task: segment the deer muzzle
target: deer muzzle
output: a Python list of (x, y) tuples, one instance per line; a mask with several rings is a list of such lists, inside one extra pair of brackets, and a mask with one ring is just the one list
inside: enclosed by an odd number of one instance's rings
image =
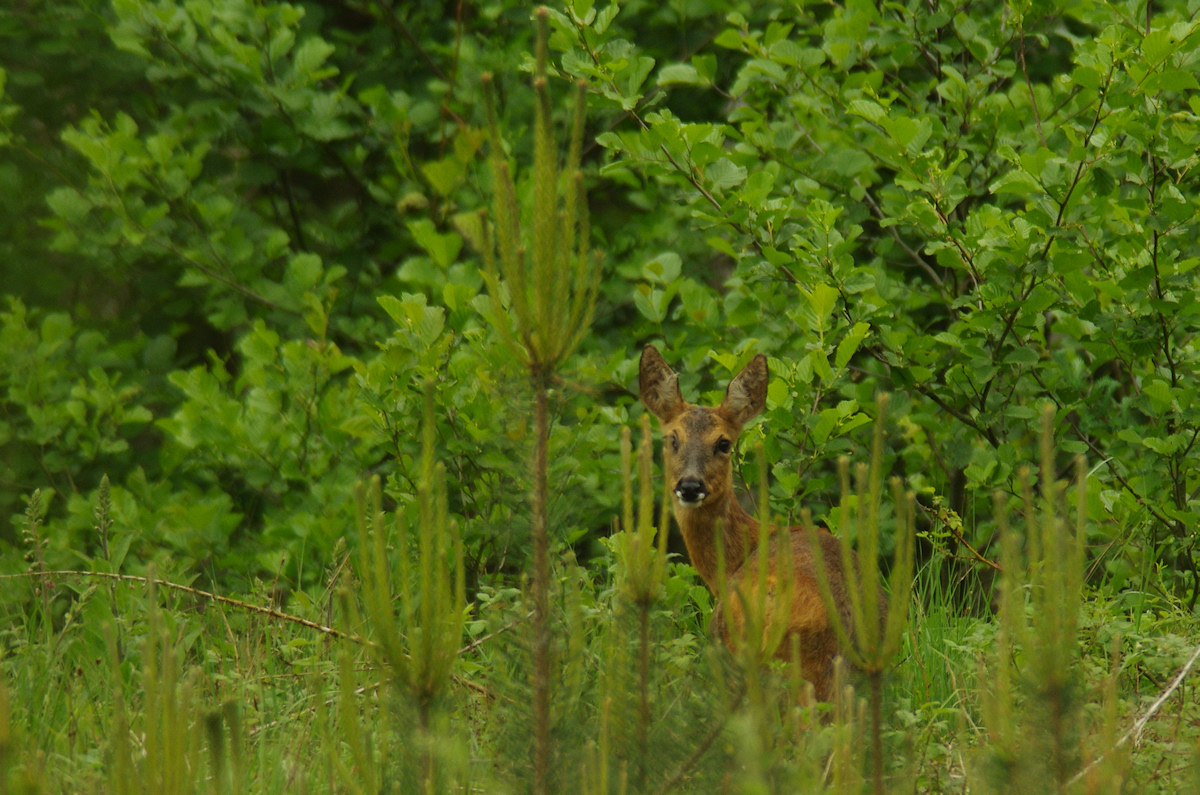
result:
[(674, 490), (674, 495), (681, 505), (688, 507), (698, 507), (708, 495), (703, 482), (695, 478), (681, 478), (677, 483)]

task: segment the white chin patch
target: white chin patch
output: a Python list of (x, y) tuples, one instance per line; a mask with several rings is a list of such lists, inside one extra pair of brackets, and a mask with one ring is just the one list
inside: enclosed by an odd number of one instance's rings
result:
[(699, 507), (703, 502), (707, 494), (701, 494), (699, 498), (691, 501), (684, 499), (681, 492), (677, 490), (674, 494), (678, 502), (681, 506), (690, 508)]

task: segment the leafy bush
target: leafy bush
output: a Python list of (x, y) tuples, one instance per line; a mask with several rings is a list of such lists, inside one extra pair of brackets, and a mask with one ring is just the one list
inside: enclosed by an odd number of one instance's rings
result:
[[(524, 576), (542, 526), (549, 530), (549, 600), (552, 718), (561, 734), (550, 776), (594, 791), (711, 785), (752, 791), (861, 784), (852, 742), (857, 706), (841, 701), (825, 729), (807, 712), (745, 704), (738, 673), (705, 639), (711, 597), (681, 559), (666, 563), (660, 589), (630, 610), (616, 599), (630, 554), (610, 529), (623, 508), (620, 428), (637, 425), (636, 351), (651, 341), (670, 353), (687, 396), (709, 402), (754, 352), (767, 353), (772, 374), (764, 420), (745, 432), (772, 463), (767, 484), (738, 455), (737, 477), (752, 495), (765, 485), (774, 512), (842, 528), (836, 459), (865, 456), (877, 393), (893, 395), (880, 468), (918, 496), (917, 593), (899, 667), (888, 673), (885, 744), (919, 748), (891, 778), (935, 790), (974, 772), (983, 734), (978, 657), (1014, 642), (994, 620), (992, 583), (1003, 559), (1003, 517), (1021, 507), (1021, 465), (1038, 457), (1036, 418), (1051, 405), (1054, 450), (1029, 476), (1052, 485), (1084, 454), (1084, 601), (1068, 657), (1077, 740), (1055, 775), (1061, 786), (1101, 749), (1100, 737), (1165, 686), (1189, 658), (1200, 586), (1196, 544), (1200, 494), (1196, 143), (1200, 78), (1195, 2), (763, 3), (574, 0), (548, 10), (547, 100), (520, 73), (538, 70), (529, 5), (511, 0), (465, 3), (30, 0), (0, 8), (0, 258), (0, 515), (0, 673), (0, 781), (31, 789), (120, 788), (135, 781), (102, 760), (137, 758), (104, 743), (113, 726), (163, 725), (170, 704), (209, 732), (180, 755), (236, 790), (239, 749), (257, 749), (262, 789), (388, 779), (376, 761), (404, 731), (385, 698), (360, 704), (359, 649), (332, 652), (311, 636), (377, 632), (340, 617), (335, 593), (354, 588), (355, 484), (380, 478), (380, 512), (415, 527), (420, 513), (422, 383), (433, 380), (435, 457), (445, 466), (446, 514), (461, 536), (468, 644), (443, 716), (454, 716), (448, 780), (524, 788), (528, 740), (528, 597)], [(601, 253), (592, 330), (532, 389), (493, 321), (517, 288), (511, 266), (489, 284), (478, 215), (505, 186), (487, 162), (515, 164), (511, 214), (527, 229), (544, 223), (548, 192), (535, 199), (533, 108), (568, 128), (575, 81), (590, 97), (580, 158), (592, 248)], [(1176, 736), (1157, 731), (1153, 751), (1094, 768), (1161, 787), (1150, 768), (1182, 754)], [(883, 506), (880, 563), (890, 569), (906, 513)], [(545, 516), (528, 508), (534, 449), (547, 461)], [(89, 580), (62, 570), (171, 582), (150, 599), (128, 580)], [(488, 135), (483, 74), (494, 74), (497, 135)], [(1034, 691), (1014, 685), (1009, 695), (1027, 722)], [(115, 694), (100, 712), (80, 717), (96, 693)], [(257, 698), (239, 718), (219, 704)], [(297, 751), (321, 732), (319, 760)], [(30, 749), (70, 763), (28, 764)], [(215, 602), (188, 585), (246, 603)], [(768, 673), (772, 694), (793, 686)]]

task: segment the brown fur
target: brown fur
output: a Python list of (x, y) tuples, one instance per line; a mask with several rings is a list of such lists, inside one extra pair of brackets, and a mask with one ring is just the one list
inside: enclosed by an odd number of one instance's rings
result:
[[(718, 559), (715, 544), (716, 524), (721, 522), (728, 592), (754, 593), (757, 584), (759, 523), (742, 509), (734, 494), (730, 452), (745, 424), (764, 408), (769, 373), (765, 356), (758, 355), (730, 383), (720, 406), (713, 408), (691, 406), (683, 400), (676, 375), (653, 346), (646, 346), (641, 356), (639, 380), (641, 398), (648, 409), (660, 420), (664, 441), (664, 464), (674, 512), (692, 563), (710, 590), (717, 594)], [(840, 649), (821, 598), (808, 531), (794, 526), (783, 543), (777, 536), (770, 545), (768, 568), (768, 613), (778, 586), (780, 560), (790, 560), (792, 567), (792, 592), (787, 631), (775, 655), (784, 660), (791, 659), (794, 635), (799, 642), (801, 674), (813, 684), (817, 699), (828, 702), (832, 694), (834, 661)], [(834, 600), (845, 627), (852, 627), (849, 603), (841, 568), (841, 543), (824, 529), (817, 532)], [(733, 639), (740, 637), (744, 616), (741, 599), (733, 595), (727, 604), (718, 604), (712, 621), (726, 645), (733, 649)], [(704, 494), (698, 504), (688, 505), (680, 496), (681, 483)], [(788, 544), (786, 553), (781, 554), (781, 543)]]

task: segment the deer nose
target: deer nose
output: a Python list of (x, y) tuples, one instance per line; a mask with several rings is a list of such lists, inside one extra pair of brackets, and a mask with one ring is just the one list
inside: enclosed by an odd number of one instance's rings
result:
[(698, 479), (690, 478), (678, 480), (675, 491), (675, 495), (680, 502), (687, 506), (694, 506), (702, 502), (707, 495), (703, 482)]

